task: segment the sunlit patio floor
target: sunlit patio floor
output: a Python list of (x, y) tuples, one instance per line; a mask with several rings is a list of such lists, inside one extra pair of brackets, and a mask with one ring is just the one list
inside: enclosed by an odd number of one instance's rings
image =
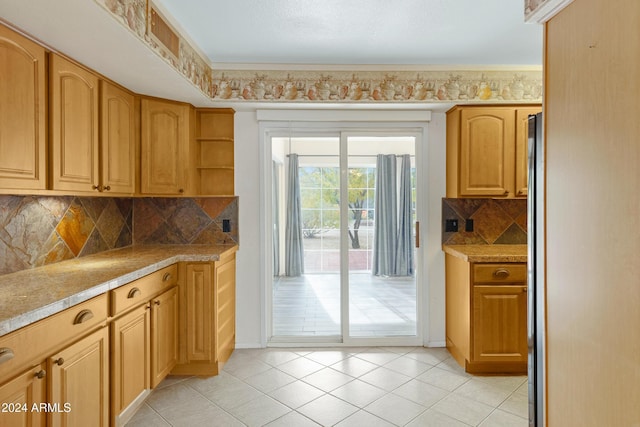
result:
[[(308, 274), (298, 277), (284, 277), (274, 278), (273, 289), (273, 336), (334, 336), (341, 335), (340, 318), (340, 276), (336, 274)], [(416, 336), (416, 289), (414, 277), (377, 277), (368, 272), (350, 274), (349, 278), (350, 312), (349, 335), (355, 337)]]

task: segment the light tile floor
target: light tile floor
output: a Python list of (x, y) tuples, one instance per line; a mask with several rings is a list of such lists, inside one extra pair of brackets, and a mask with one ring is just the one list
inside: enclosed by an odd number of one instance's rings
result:
[(169, 376), (155, 389), (127, 426), (268, 426), (299, 427), (310, 426), (435, 426), (527, 427), (527, 378), (523, 376), (472, 376), (464, 372), (449, 355), (446, 349), (414, 347), (363, 347), (353, 348), (337, 348), (295, 349), (274, 348), (236, 350), (219, 375), (211, 378)]
[[(273, 290), (273, 332), (275, 336), (324, 336), (341, 334), (340, 319), (340, 276), (336, 274), (306, 274), (299, 277), (283, 277), (274, 279)], [(350, 336), (359, 337), (412, 336), (416, 334), (416, 292), (415, 279), (411, 277), (377, 277), (369, 273), (352, 273), (349, 278), (350, 310)]]

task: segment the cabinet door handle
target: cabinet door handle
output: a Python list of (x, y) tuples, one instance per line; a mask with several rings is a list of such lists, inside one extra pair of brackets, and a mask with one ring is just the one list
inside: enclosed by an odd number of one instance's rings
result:
[(40, 370), (34, 374), (34, 377), (40, 379), (44, 378), (46, 375), (46, 371), (44, 370)]
[(93, 318), (95, 316), (94, 315), (91, 310), (86, 309), (81, 311), (76, 315), (76, 316), (73, 323), (74, 325), (83, 323)]
[(168, 281), (172, 276), (171, 273), (168, 272), (164, 274), (162, 280), (164, 282)]
[(155, 300), (154, 303), (155, 305), (159, 306), (161, 304), (160, 300)]
[(112, 188), (108, 185), (103, 188), (105, 192), (106, 191), (110, 191), (111, 189)]
[(15, 357), (14, 353), (12, 349), (4, 347), (5, 348), (0, 348), (0, 364), (7, 362)]
[(509, 270), (505, 269), (496, 269), (493, 274), (495, 278), (502, 279), (509, 277), (510, 275), (510, 274)]
[(128, 299), (132, 299), (141, 294), (140, 288), (134, 287), (129, 292), (127, 296)]
[(528, 289), (529, 288), (525, 287), (521, 290), (526, 293), (528, 290)]
[(65, 359), (61, 357), (53, 361), (53, 364), (55, 364), (59, 366), (61, 366), (63, 365), (65, 360), (63, 360)]
[(418, 221), (416, 221), (415, 226), (416, 238), (415, 247), (418, 248), (420, 247), (420, 222)]

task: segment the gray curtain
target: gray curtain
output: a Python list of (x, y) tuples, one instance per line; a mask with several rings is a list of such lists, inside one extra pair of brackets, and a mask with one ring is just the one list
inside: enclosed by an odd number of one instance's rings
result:
[(280, 276), (280, 243), (279, 239), (280, 235), (279, 200), (279, 192), (280, 188), (279, 183), (279, 168), (276, 161), (272, 161), (272, 201), (273, 241), (273, 276)]
[(285, 238), (285, 254), (286, 258), (285, 272), (286, 276), (299, 276), (304, 273), (304, 261), (302, 231), (302, 220), (298, 162), (298, 154), (289, 154), (287, 189), (287, 208)]
[(395, 275), (397, 219), (396, 155), (377, 155), (376, 172), (375, 214), (374, 231), (373, 266), (372, 271), (374, 275), (385, 276)]
[(411, 160), (409, 155), (403, 155), (401, 165), (400, 178), (398, 225), (395, 265), (394, 274), (398, 276), (412, 276), (414, 271), (413, 264), (412, 202), (411, 179)]

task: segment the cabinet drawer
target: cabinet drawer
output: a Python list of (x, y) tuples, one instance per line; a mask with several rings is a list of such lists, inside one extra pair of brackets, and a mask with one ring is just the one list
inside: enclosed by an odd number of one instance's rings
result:
[(77, 305), (18, 330), (0, 339), (0, 383), (12, 375), (38, 363), (49, 354), (56, 351), (68, 343), (79, 338), (97, 326), (106, 323), (108, 295), (104, 294)]
[(115, 316), (129, 309), (145, 302), (155, 295), (177, 283), (178, 273), (177, 264), (172, 265), (164, 268), (111, 291), (111, 315)]
[(527, 267), (525, 263), (506, 263), (502, 264), (473, 264), (473, 283), (526, 283), (527, 277)]

